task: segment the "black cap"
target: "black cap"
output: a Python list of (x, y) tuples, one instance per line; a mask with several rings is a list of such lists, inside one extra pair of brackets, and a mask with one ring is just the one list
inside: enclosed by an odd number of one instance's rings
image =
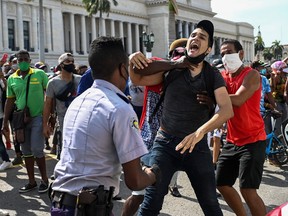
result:
[(208, 20), (204, 20), (200, 21), (197, 25), (196, 28), (201, 28), (207, 32), (209, 36), (209, 47), (212, 47), (213, 45), (213, 41), (214, 41), (213, 37), (214, 33), (214, 26), (212, 22)]
[(254, 69), (255, 69), (261, 66), (264, 67), (264, 63), (263, 63), (259, 61), (253, 61), (250, 66)]

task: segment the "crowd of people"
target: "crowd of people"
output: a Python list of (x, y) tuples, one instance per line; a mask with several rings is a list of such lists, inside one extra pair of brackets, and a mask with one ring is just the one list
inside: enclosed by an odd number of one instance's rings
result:
[[(125, 183), (133, 192), (124, 204), (122, 216), (145, 215), (158, 215), (161, 210), (165, 195), (170, 191), (173, 196), (181, 197), (177, 184), (177, 173), (182, 170), (187, 174), (204, 215), (223, 215), (217, 196), (216, 188), (237, 216), (247, 215), (241, 199), (241, 195), (247, 204), (252, 215), (261, 216), (267, 214), (264, 202), (257, 192), (260, 187), (265, 159), (266, 135), (269, 130), (269, 121), (263, 119), (265, 109), (272, 109), (282, 113), (282, 119), (278, 119), (279, 134), (281, 122), (287, 118), (288, 82), (286, 76), (288, 59), (276, 61), (270, 65), (255, 60), (250, 66), (245, 66), (242, 61), (245, 53), (240, 41), (230, 39), (223, 41), (220, 48), (221, 58), (211, 64), (204, 59), (211, 51), (213, 44), (214, 26), (209, 20), (201, 20), (189, 37), (179, 39), (172, 43), (169, 50), (169, 60), (156, 57), (148, 58), (140, 51), (127, 56), (121, 39), (112, 37), (100, 37), (91, 42), (88, 59), (89, 66), (76, 64), (73, 54), (65, 52), (59, 57), (55, 72), (51, 77), (46, 74), (47, 66), (41, 62), (32, 64), (29, 52), (21, 50), (7, 59), (3, 57), (0, 61), (0, 96), (1, 100), (0, 119), (3, 137), (0, 137), (0, 151), (3, 162), (0, 166), (0, 171), (6, 170), (24, 161), (29, 181), (19, 189), (19, 193), (25, 193), (38, 188), (38, 193), (47, 193), (50, 183), (51, 215), (92, 215), (95, 211), (102, 215), (113, 215), (113, 200), (119, 193), (120, 177), (123, 170)], [(57, 161), (51, 183), (47, 177), (44, 148), (57, 155)], [(15, 113), (24, 110), (25, 127), (19, 129)], [(35, 160), (39, 168), (41, 179), (39, 186), (35, 179), (34, 168)], [(12, 162), (6, 152), (12, 148), (10, 143), (14, 143), (15, 157)], [(226, 132), (226, 142), (221, 144), (222, 131)], [(239, 178), (239, 194), (233, 186)], [(212, 142), (208, 136), (209, 132), (213, 134)], [(13, 142), (9, 139), (12, 133)], [(273, 158), (269, 158), (274, 166)]]

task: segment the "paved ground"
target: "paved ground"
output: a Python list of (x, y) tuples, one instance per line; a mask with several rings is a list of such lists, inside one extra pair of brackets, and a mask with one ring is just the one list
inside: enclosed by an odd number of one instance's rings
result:
[[(0, 209), (7, 211), (12, 216), (49, 216), (49, 200), (47, 194), (38, 195), (37, 189), (25, 194), (19, 194), (17, 190), (27, 182), (26, 168), (22, 164), (0, 173)], [(264, 172), (262, 183), (259, 192), (264, 201), (268, 211), (283, 203), (288, 201), (288, 164), (280, 168), (273, 167), (266, 162)], [(196, 198), (185, 173), (181, 172), (179, 176), (180, 193), (182, 194), (182, 198), (176, 198), (168, 194), (165, 198), (163, 208), (160, 215), (163, 216), (199, 216), (203, 215)], [(120, 195), (123, 200), (115, 202), (114, 212), (116, 216), (120, 216), (122, 207), (125, 200), (131, 193), (127, 188), (122, 181)], [(47, 171), (50, 176), (57, 161), (53, 155), (47, 154)], [(230, 216), (234, 215), (223, 199), (221, 197), (219, 200), (222, 209), (225, 216)], [(40, 179), (37, 167), (35, 170), (38, 183), (40, 182)], [(10, 149), (9, 153), (10, 157), (14, 158), (14, 151)]]

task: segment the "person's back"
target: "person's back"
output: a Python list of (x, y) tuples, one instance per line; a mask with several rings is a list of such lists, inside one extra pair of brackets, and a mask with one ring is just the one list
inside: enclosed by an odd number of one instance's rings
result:
[[(100, 37), (92, 42), (89, 54), (89, 62), (94, 80), (92, 87), (84, 92), (73, 101), (66, 112), (64, 120), (63, 139), (63, 146), (61, 157), (54, 170), (55, 176), (55, 180), (52, 186), (52, 204), (51, 213), (58, 212), (63, 208), (68, 210), (59, 215), (65, 215), (74, 216), (75, 210), (84, 212), (86, 208), (96, 208), (99, 203), (102, 199), (102, 194), (97, 193), (98, 201), (87, 204), (84, 209), (80, 206), (76, 207), (76, 201), (82, 204), (82, 194), (81, 189), (86, 188), (92, 189), (98, 188), (103, 185), (105, 193), (111, 188), (115, 188), (114, 194), (118, 194), (119, 190), (121, 172), (123, 167), (126, 185), (133, 190), (141, 190), (159, 180), (160, 172), (157, 166), (142, 169), (140, 162), (140, 157), (147, 153), (147, 149), (142, 140), (139, 129), (137, 117), (128, 99), (123, 93), (125, 88), (128, 77), (127, 67), (128, 59), (123, 47), (121, 39), (106, 37)], [(114, 193), (111, 193), (107, 202), (103, 204), (105, 210), (107, 206), (106, 216), (111, 214), (111, 199)], [(100, 213), (96, 210), (87, 215), (94, 215)], [(66, 196), (70, 199), (69, 203), (64, 202)], [(110, 56), (112, 52), (114, 56), (112, 63)]]

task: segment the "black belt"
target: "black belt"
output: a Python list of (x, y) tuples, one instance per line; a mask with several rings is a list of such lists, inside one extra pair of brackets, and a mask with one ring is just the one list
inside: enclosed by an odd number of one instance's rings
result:
[(76, 206), (77, 198), (77, 196), (69, 194), (65, 192), (56, 191), (52, 191), (52, 202), (56, 202), (57, 203), (61, 206), (63, 205), (67, 206), (74, 207)]

